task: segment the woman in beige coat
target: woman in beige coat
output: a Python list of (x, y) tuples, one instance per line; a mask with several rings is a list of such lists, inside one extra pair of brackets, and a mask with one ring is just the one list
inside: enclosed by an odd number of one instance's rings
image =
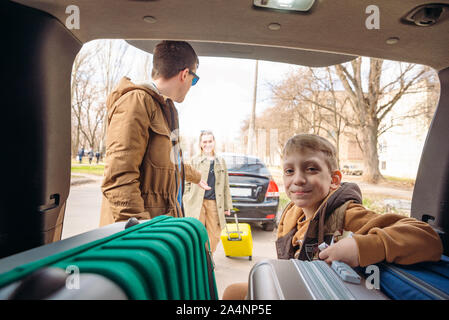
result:
[(227, 168), (224, 159), (215, 155), (215, 139), (212, 131), (202, 131), (199, 138), (200, 154), (192, 158), (191, 162), (191, 166), (200, 172), (203, 180), (212, 188), (206, 191), (194, 184), (186, 182), (185, 192), (183, 198), (183, 202), (186, 216), (197, 218), (204, 224), (207, 230), (210, 242), (212, 254), (214, 253), (220, 240), (221, 230), (226, 227), (225, 214), (229, 215), (232, 208), (232, 201), (230, 192)]

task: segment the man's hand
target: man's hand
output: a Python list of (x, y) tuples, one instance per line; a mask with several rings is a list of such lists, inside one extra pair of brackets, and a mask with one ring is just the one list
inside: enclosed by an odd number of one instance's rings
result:
[(231, 215), (230, 210), (225, 210), (224, 213), (225, 215), (230, 216)]
[(340, 261), (345, 263), (352, 267), (356, 267), (359, 266), (358, 249), (357, 242), (352, 238), (344, 238), (319, 253), (319, 258), (330, 264), (334, 261)]
[(202, 180), (198, 183), (199, 187), (200, 187), (205, 190), (210, 190), (211, 188), (212, 187), (208, 186), (207, 182), (206, 182), (203, 180)]

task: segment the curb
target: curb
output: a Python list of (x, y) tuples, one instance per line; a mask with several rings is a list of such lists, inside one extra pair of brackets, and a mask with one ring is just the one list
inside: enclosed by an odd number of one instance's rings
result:
[(104, 177), (100, 176), (91, 175), (83, 174), (78, 174), (77, 172), (76, 176), (71, 176), (70, 186), (76, 186), (85, 184), (94, 183), (98, 181), (102, 181)]
[(74, 186), (86, 184), (96, 182), (96, 180), (85, 178), (81, 178), (83, 179), (71, 179), (70, 186)]

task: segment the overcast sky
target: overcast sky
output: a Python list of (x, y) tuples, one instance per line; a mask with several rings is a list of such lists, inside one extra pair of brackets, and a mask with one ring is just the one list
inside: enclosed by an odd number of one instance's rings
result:
[[(200, 57), (200, 66), (197, 73), (200, 77), (200, 81), (191, 89), (184, 102), (177, 105), (180, 117), (180, 123), (181, 133), (190, 136), (198, 136), (200, 130), (209, 129), (213, 131), (217, 137), (232, 139), (238, 137), (244, 120), (248, 118), (251, 112), (253, 102), (255, 71), (255, 61), (251, 60), (224, 58)], [(287, 64), (259, 61), (257, 101), (256, 109), (258, 114), (271, 105), (271, 93), (268, 83), (276, 83), (282, 80), (293, 66)]]

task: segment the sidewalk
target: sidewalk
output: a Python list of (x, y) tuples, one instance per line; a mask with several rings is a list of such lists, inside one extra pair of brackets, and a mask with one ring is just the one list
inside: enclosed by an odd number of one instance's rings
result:
[(344, 176), (344, 181), (353, 182), (358, 184), (363, 193), (370, 194), (375, 194), (397, 199), (411, 200), (413, 193), (413, 188), (400, 188), (387, 186), (380, 184), (371, 184), (362, 182), (360, 177), (352, 176)]

